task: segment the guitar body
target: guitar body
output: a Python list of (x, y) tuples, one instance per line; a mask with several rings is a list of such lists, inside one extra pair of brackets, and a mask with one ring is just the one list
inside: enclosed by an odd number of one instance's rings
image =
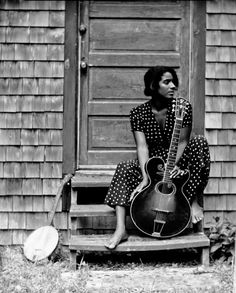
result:
[(170, 238), (179, 235), (189, 224), (191, 217), (191, 208), (189, 202), (184, 194), (184, 187), (189, 178), (189, 172), (177, 179), (175, 178), (167, 183), (163, 181), (164, 168), (165, 166), (164, 161), (159, 157), (153, 157), (148, 160), (145, 167), (149, 180), (149, 184), (140, 193), (136, 194), (131, 203), (130, 210), (131, 219), (137, 228), (146, 235), (158, 238)]

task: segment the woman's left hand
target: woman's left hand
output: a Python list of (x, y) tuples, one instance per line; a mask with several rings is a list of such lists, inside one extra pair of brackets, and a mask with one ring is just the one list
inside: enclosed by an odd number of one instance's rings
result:
[(186, 170), (182, 170), (177, 166), (176, 165), (170, 173), (170, 178), (174, 178), (182, 176), (186, 173)]

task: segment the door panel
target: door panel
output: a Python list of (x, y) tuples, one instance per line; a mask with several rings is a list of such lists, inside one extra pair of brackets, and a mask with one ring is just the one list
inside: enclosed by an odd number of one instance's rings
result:
[(78, 155), (78, 165), (115, 165), (122, 160), (134, 158), (136, 155), (134, 139), (130, 129), (129, 116), (130, 110), (139, 104), (148, 100), (143, 93), (144, 88), (143, 81), (144, 74), (149, 67), (155, 65), (168, 65), (176, 68), (180, 81), (180, 92), (186, 96), (188, 95), (189, 57), (189, 1), (108, 1), (80, 1), (80, 25), (86, 26), (86, 31), (82, 30), (79, 36), (80, 42), (79, 57), (85, 66), (80, 70), (79, 83), (80, 98), (79, 102)]
[(137, 52), (146, 50), (151, 51), (177, 51), (179, 47), (179, 40), (180, 24), (178, 20), (151, 20), (147, 21), (142, 19), (100, 19), (96, 20), (92, 19), (90, 23), (90, 51), (99, 50), (113, 50), (128, 51), (132, 50)]

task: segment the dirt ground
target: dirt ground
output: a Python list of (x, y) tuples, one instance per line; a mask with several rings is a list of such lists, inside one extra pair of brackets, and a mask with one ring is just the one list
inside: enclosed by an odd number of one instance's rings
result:
[[(143, 268), (111, 270), (89, 270), (89, 276), (87, 280), (86, 291), (88, 293), (102, 293), (123, 292), (150, 293), (157, 292), (180, 293), (190, 292), (192, 293), (199, 292), (205, 293), (207, 292), (228, 293), (232, 292), (228, 280), (222, 281), (221, 275), (216, 272), (216, 268), (213, 266), (206, 268), (201, 266), (191, 267), (178, 267), (164, 266), (166, 267), (150, 268)], [(63, 276), (67, 278), (73, 277), (73, 273), (68, 273)]]
[(198, 292), (202, 289), (205, 292), (215, 288), (220, 288), (220, 279), (210, 270), (202, 270), (199, 268), (176, 268), (166, 267), (164, 268), (159, 268), (151, 270), (130, 270), (108, 271), (90, 271), (87, 286), (88, 292), (112, 292), (112, 290), (123, 291), (132, 289), (133, 291), (154, 292), (182, 292), (191, 290), (193, 292)]

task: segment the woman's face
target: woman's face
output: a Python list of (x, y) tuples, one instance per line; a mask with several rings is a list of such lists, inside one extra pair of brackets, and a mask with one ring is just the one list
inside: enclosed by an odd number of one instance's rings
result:
[(172, 98), (174, 97), (174, 93), (177, 88), (174, 84), (173, 81), (173, 77), (171, 73), (169, 72), (165, 72), (162, 76), (161, 81), (160, 79), (158, 93), (162, 96), (166, 98)]

